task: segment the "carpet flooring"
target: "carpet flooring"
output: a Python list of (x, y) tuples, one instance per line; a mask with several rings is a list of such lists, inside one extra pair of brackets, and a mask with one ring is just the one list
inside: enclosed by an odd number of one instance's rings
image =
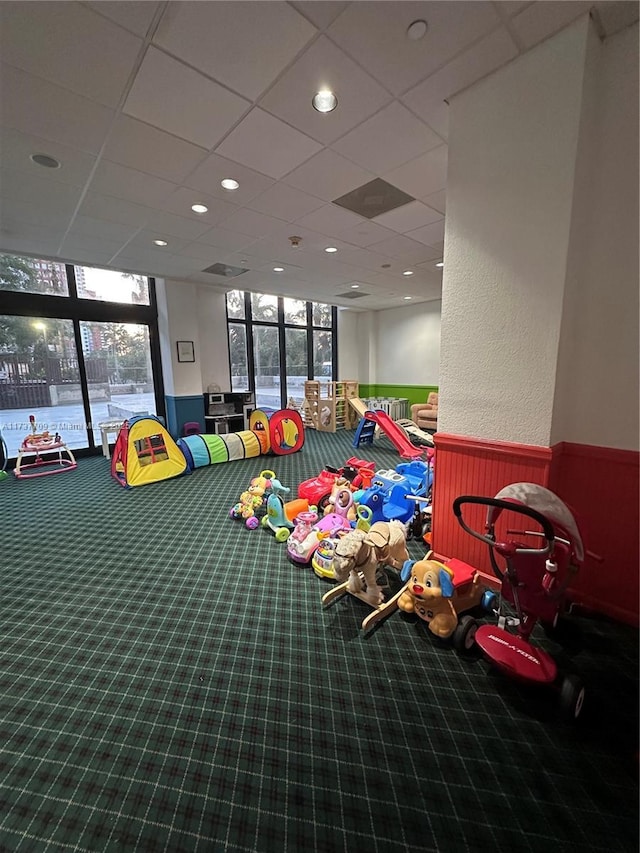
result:
[[(553, 643), (537, 630), (533, 637), (586, 680), (589, 690), (582, 723), (572, 727), (559, 719), (553, 694), (510, 681), (476, 654), (463, 658), (428, 632), (424, 623), (396, 612), (364, 637), (359, 628), (368, 606), (348, 596), (323, 611), (320, 600), (332, 583), (288, 561), (285, 548), (266, 530), (249, 531), (227, 514), (251, 478), (270, 466), (294, 493), (299, 482), (354, 455), (374, 460), (378, 468), (393, 467), (401, 460), (385, 436), (359, 451), (350, 446), (354, 433), (309, 433), (302, 452), (211, 466), (176, 479), (126, 491), (109, 478), (109, 463), (101, 457), (81, 459), (76, 470), (40, 480), (0, 482), (2, 533), (0, 629), (0, 850), (14, 853), (49, 851), (273, 852), (509, 851), (513, 853), (638, 850), (638, 631), (602, 618), (573, 617), (565, 646)], [(417, 559), (426, 549), (412, 540), (408, 549)]]

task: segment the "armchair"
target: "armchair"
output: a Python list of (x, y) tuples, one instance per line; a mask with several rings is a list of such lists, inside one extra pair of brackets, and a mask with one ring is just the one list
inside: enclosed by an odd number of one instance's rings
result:
[(438, 392), (430, 392), (426, 403), (413, 404), (411, 407), (411, 420), (420, 428), (424, 429), (437, 430), (438, 400)]

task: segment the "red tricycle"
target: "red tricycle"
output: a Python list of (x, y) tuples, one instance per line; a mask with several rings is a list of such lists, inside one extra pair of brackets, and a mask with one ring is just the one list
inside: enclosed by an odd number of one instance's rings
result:
[[(475, 538), (487, 544), (492, 567), (501, 584), (501, 602), (497, 611), (498, 625), (480, 625), (475, 634), (475, 640), (487, 658), (503, 672), (522, 681), (555, 686), (559, 692), (561, 710), (568, 719), (577, 720), (583, 708), (585, 689), (580, 678), (575, 675), (559, 676), (556, 662), (548, 653), (529, 641), (537, 621), (548, 628), (554, 627), (564, 606), (567, 586), (584, 561), (585, 551), (578, 525), (571, 511), (561, 499), (544, 487), (530, 483), (515, 483), (504, 488), (493, 498), (474, 496), (461, 496), (454, 500), (453, 511), (462, 528)], [(480, 532), (469, 520), (473, 512), (471, 504), (487, 508), (484, 530)], [(509, 525), (515, 517), (523, 529), (511, 529)], [(495, 528), (504, 512), (499, 532)], [(587, 552), (592, 557), (599, 560), (597, 555)], [(503, 611), (504, 602), (509, 606)]]

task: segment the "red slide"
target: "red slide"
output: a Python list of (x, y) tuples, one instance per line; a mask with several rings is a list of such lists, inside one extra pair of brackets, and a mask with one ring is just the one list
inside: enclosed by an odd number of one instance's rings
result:
[(378, 426), (387, 436), (398, 451), (402, 458), (409, 459), (417, 458), (423, 456), (425, 450), (416, 447), (410, 442), (403, 429), (399, 426), (384, 412), (380, 410), (366, 412), (365, 417), (369, 420), (374, 421)]

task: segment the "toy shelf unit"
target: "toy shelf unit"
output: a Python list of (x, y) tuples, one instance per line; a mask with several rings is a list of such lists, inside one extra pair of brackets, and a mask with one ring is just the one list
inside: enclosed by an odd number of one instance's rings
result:
[(249, 392), (217, 393), (208, 393), (204, 393), (205, 408), (205, 424), (207, 433), (222, 434), (237, 432), (249, 429), (249, 418), (255, 406), (255, 399), (254, 394)]
[(305, 381), (305, 396), (302, 409), (305, 426), (321, 431), (334, 432), (339, 429), (351, 429), (355, 428), (357, 416), (347, 401), (351, 398), (357, 398), (359, 386), (356, 380), (342, 380), (323, 383), (316, 381)]

